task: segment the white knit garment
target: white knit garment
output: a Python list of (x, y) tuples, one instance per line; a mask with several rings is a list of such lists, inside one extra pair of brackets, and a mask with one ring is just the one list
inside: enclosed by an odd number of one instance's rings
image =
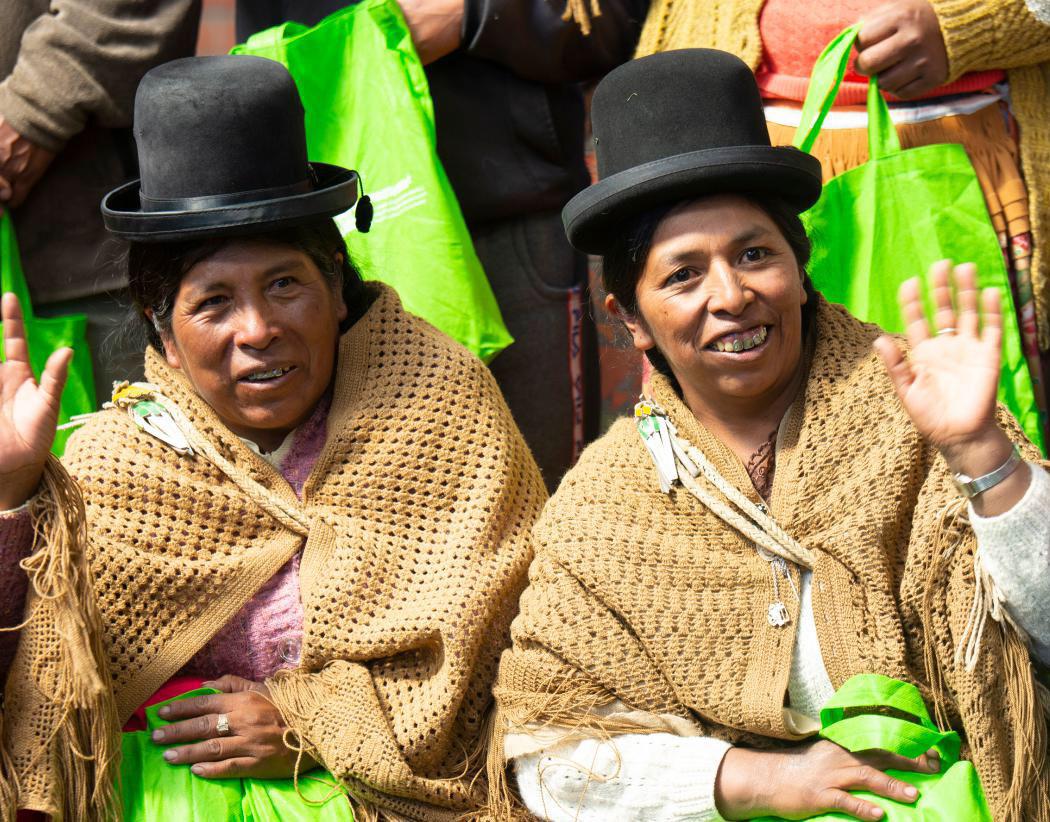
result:
[(1043, 23), (1050, 25), (1050, 0), (1026, 0), (1026, 6), (1036, 19)]
[[(558, 744), (511, 760), (520, 796), (532, 814), (551, 822), (723, 822), (714, 802), (715, 779), (729, 744), (707, 737), (684, 737), (662, 734), (622, 734), (607, 740), (587, 739)], [(1034, 654), (1050, 665), (1050, 473), (1031, 465), (1032, 481), (1023, 498), (1010, 510), (996, 517), (979, 518), (970, 507), (970, 516), (980, 552), (989, 573), (1006, 598), (1011, 615), (1031, 636)], [(811, 574), (805, 570), (801, 575), (799, 624), (788, 687), (790, 707), (813, 718), (834, 691), (822, 658), (813, 614)]]

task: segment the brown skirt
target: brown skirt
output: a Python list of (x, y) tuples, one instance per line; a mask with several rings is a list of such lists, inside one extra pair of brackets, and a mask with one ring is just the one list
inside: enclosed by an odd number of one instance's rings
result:
[[(1037, 341), (1035, 306), (1031, 280), (1032, 239), (1028, 208), (1028, 195), (1021, 171), (1016, 125), (1005, 104), (998, 102), (971, 114), (949, 116), (920, 123), (896, 125), (898, 136), (903, 149), (939, 143), (959, 143), (966, 150), (981, 185), (991, 221), (998, 235), (1013, 292), (1022, 341), (1044, 430), (1047, 435), (1047, 408), (1050, 403)], [(817, 137), (811, 153), (821, 161), (825, 181), (868, 161), (867, 129), (863, 128), (825, 129)], [(770, 137), (773, 145), (791, 145), (796, 129), (768, 121)], [(863, 111), (865, 107), (844, 107), (834, 109)], [(792, 105), (778, 101), (777, 105)]]

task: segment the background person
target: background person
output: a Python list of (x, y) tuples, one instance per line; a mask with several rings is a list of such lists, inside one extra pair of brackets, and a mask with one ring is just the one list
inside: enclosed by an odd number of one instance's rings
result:
[[(600, 389), (595, 335), (587, 290), (586, 258), (566, 243), (560, 219), (561, 206), (590, 181), (583, 157), (584, 109), (578, 82), (597, 78), (631, 56), (648, 0), (609, 0), (584, 35), (573, 21), (562, 18), (563, 4), (540, 0), (406, 0), (400, 3), (426, 71), (435, 110), (437, 150), (465, 216), (477, 252), (515, 342), (491, 363), (491, 368), (551, 490), (587, 442), (597, 434)], [(291, 20), (312, 26), (347, 4), (346, 0), (255, 0), (237, 3), (237, 38), (241, 42), (255, 32)]]
[(41, 317), (86, 312), (98, 397), (108, 397), (113, 380), (130, 377), (141, 364), (141, 353), (111, 333), (123, 323), (127, 309), (118, 297), (126, 282), (117, 249), (104, 247), (107, 237), (97, 205), (106, 192), (137, 175), (131, 127), (133, 97), (140, 78), (152, 66), (193, 53), (200, 13), (200, 0), (9, 0), (0, 6), (0, 195), (0, 209), (9, 209), (34, 307)]

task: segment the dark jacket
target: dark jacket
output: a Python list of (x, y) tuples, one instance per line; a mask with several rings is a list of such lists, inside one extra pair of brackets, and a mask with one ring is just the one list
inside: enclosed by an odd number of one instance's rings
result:
[[(590, 181), (583, 160), (584, 112), (579, 82), (598, 78), (631, 56), (649, 0), (601, 0), (602, 14), (592, 20), (592, 32), (585, 37), (574, 22), (561, 20), (564, 0), (466, 0), (461, 48), (426, 67), (435, 110), (438, 152), (469, 224), (558, 209)], [(260, 30), (291, 20), (311, 26), (348, 3), (344, 0), (237, 0), (237, 34), (240, 41)]]
[(0, 0), (0, 114), (20, 135), (58, 155), (12, 216), (24, 268), (35, 304), (82, 297), (123, 285), (121, 269), (106, 250), (107, 239), (99, 208), (102, 195), (135, 175), (135, 155), (130, 130), (135, 89), (141, 76), (154, 65), (194, 53), (201, 0)]

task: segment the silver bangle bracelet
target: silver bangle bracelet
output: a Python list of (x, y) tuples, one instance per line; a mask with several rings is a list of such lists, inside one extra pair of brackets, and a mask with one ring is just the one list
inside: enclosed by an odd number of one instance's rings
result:
[(1018, 449), (1015, 444), (1009, 456), (1002, 465), (990, 472), (976, 478), (972, 478), (964, 474), (953, 474), (953, 479), (957, 490), (967, 498), (971, 498), (999, 484), (1012, 474), (1016, 467), (1023, 461)]

